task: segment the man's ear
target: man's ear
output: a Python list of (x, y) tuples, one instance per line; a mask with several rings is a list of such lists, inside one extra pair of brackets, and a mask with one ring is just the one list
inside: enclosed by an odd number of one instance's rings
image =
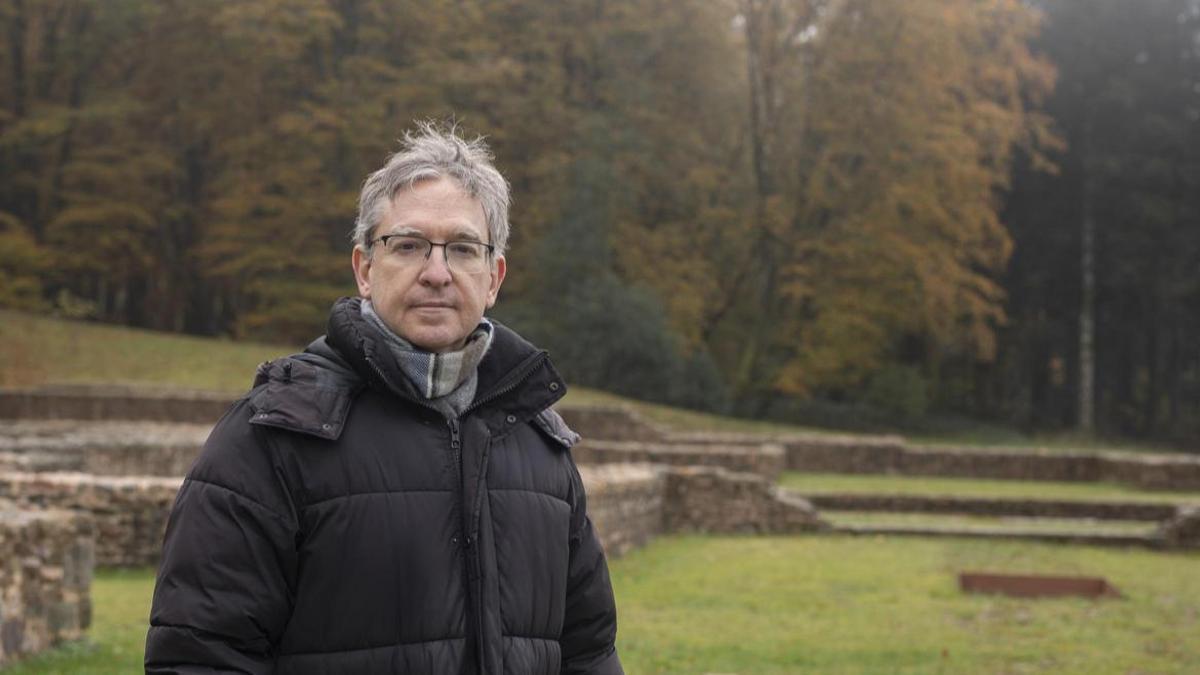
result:
[(490, 272), (490, 284), (488, 292), (486, 307), (490, 308), (495, 304), (500, 287), (506, 275), (506, 261), (503, 255), (495, 256)]
[(370, 299), (370, 293), (371, 287), (369, 274), (372, 261), (371, 254), (360, 245), (356, 245), (352, 252), (352, 265), (356, 281), (360, 296), (366, 299)]

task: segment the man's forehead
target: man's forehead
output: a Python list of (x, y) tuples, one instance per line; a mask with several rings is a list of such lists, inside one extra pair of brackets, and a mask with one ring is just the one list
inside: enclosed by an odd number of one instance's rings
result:
[(438, 234), (453, 239), (481, 240), (481, 234), (477, 228), (469, 226), (452, 227), (448, 229), (432, 226), (422, 227), (418, 224), (407, 224), (397, 224), (391, 227), (384, 227), (388, 230), (383, 234), (427, 236), (431, 229), (438, 229)]
[(381, 221), (380, 234), (415, 234), (422, 235), (435, 234), (441, 237), (456, 238), (485, 239), (487, 234), (486, 218), (480, 201), (468, 193), (452, 178), (442, 178), (424, 180), (398, 190), (387, 204), (387, 209)]

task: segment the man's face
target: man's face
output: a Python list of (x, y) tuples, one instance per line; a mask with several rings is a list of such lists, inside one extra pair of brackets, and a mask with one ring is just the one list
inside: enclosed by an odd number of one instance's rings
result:
[[(419, 348), (432, 352), (444, 352), (459, 349), (481, 320), (484, 310), (493, 305), (506, 271), (504, 256), (496, 256), (486, 270), (474, 275), (464, 274), (447, 266), (443, 247), (435, 246), (422, 264), (405, 264), (390, 254), (381, 243), (376, 243), (370, 255), (359, 246), (353, 250), (352, 262), (360, 295), (370, 300), (379, 316), (398, 334)], [(435, 243), (463, 240), (491, 243), (481, 203), (463, 191), (452, 178), (439, 178), (420, 182), (397, 192), (372, 235), (373, 240), (388, 234), (410, 234), (423, 237)]]

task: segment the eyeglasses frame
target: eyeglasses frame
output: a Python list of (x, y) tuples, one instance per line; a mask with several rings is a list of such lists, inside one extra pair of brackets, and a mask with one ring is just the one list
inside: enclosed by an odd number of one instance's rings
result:
[(439, 243), (417, 234), (403, 233), (392, 233), (367, 241), (368, 247), (373, 248), (376, 243), (382, 243), (386, 248), (388, 239), (400, 237), (412, 238), (424, 241), (430, 245), (425, 255), (423, 264), (428, 261), (432, 254), (434, 247), (443, 247), (443, 260), (449, 270), (454, 270), (449, 260), (447, 247), (452, 244), (464, 243), (483, 246), (486, 250), (489, 258), (494, 255), (495, 245), (472, 239), (462, 239), (446, 241)]

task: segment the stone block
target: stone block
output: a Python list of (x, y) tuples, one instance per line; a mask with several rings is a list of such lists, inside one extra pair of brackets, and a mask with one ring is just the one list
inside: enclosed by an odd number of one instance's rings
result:
[(1183, 549), (1200, 549), (1200, 505), (1182, 507), (1174, 517), (1164, 523), (1155, 534), (1157, 538), (1166, 548)]
[(731, 472), (719, 467), (684, 466), (668, 468), (664, 509), (664, 529), (669, 532), (742, 533), (790, 533), (828, 529), (828, 524), (820, 519), (815, 509), (804, 499), (780, 490), (770, 482), (756, 474)]
[(785, 468), (785, 455), (783, 447), (774, 443), (737, 444), (728, 442), (716, 443), (700, 443), (692, 441), (629, 442), (625, 441), (584, 440), (571, 451), (579, 464), (630, 463), (652, 463), (677, 466), (710, 466), (721, 467), (737, 473), (755, 473), (769, 480), (776, 480)]
[(181, 478), (91, 476), (77, 473), (11, 474), (0, 474), (0, 496), (26, 508), (44, 508), (65, 509), (91, 516), (95, 530), (95, 544), (85, 549), (71, 550), (63, 568), (71, 570), (70, 579), (76, 587), (90, 582), (91, 567), (95, 564), (110, 566), (140, 566), (156, 564), (161, 553), (162, 539), (171, 506), (182, 482)]
[(91, 547), (94, 533), (90, 516), (62, 510), (24, 510), (8, 502), (0, 506), (0, 549), (6, 554), (0, 560), (0, 666), (17, 659), (82, 637), (91, 620), (90, 587), (80, 584), (85, 579), (90, 580), (91, 575), (68, 570), (72, 564), (78, 565), (91, 557), (80, 552)]

